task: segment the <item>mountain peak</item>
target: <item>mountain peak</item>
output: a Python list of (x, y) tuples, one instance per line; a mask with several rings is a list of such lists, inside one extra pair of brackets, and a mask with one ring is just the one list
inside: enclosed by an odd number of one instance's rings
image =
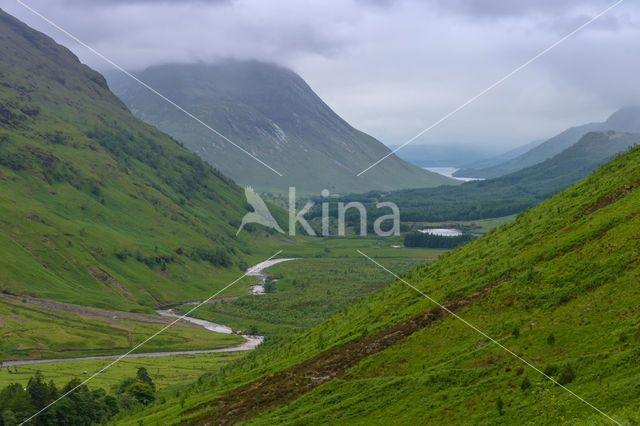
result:
[(613, 113), (602, 125), (603, 130), (614, 130), (622, 132), (626, 132), (635, 133), (640, 132), (640, 106), (628, 106), (620, 109)]
[(374, 138), (355, 129), (333, 111), (297, 73), (280, 65), (258, 61), (222, 60), (212, 63), (155, 65), (139, 73), (140, 79), (168, 97), (243, 148), (286, 176), (278, 176), (231, 144), (195, 123), (181, 112), (168, 106), (164, 101), (131, 80), (120, 75), (109, 75), (109, 81), (114, 91), (138, 117), (168, 133), (213, 165), (242, 184), (249, 184), (262, 191), (285, 192), (289, 186), (296, 186), (301, 192), (316, 193), (324, 189), (339, 193), (437, 186), (458, 182), (414, 166), (392, 155), (368, 172), (365, 178), (356, 174), (390, 153), (389, 149)]

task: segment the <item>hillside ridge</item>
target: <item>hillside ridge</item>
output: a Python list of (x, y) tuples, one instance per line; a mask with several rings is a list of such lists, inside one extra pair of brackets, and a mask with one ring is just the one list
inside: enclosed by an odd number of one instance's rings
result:
[(209, 295), (212, 271), (220, 274), (216, 282), (245, 269), (244, 253), (255, 244), (247, 232), (236, 239), (235, 231), (247, 209), (241, 188), (167, 135), (135, 118), (121, 101), (111, 92), (102, 76), (81, 63), (72, 52), (0, 10), (0, 155), (1, 219), (0, 246), (6, 254), (0, 261), (0, 291), (18, 295), (23, 294), (67, 302), (127, 310), (148, 310), (156, 305)]
[(506, 175), (540, 163), (558, 154), (576, 143), (587, 133), (597, 131), (614, 131), (626, 133), (640, 133), (640, 107), (625, 107), (616, 111), (603, 122), (590, 123), (570, 128), (553, 137), (522, 154), (503, 163), (485, 168), (478, 169), (468, 168), (455, 172), (453, 176), (464, 177), (494, 178)]

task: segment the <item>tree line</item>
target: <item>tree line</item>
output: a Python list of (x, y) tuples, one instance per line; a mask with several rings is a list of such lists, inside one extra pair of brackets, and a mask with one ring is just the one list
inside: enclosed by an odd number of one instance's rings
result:
[(153, 381), (144, 367), (139, 367), (136, 376), (127, 378), (114, 387), (110, 393), (101, 388), (92, 390), (82, 383), (81, 379), (74, 378), (59, 390), (53, 380), (47, 382), (45, 378), (39, 371), (29, 379), (26, 387), (19, 383), (12, 383), (0, 390), (0, 426), (15, 426), (28, 419), (64, 395), (69, 394), (35, 417), (30, 424), (39, 425), (88, 425), (105, 422), (121, 411), (141, 405), (148, 405), (154, 401), (156, 389)]
[(404, 242), (405, 247), (418, 247), (429, 248), (452, 249), (467, 241), (473, 239), (473, 236), (469, 234), (464, 234), (457, 236), (443, 236), (417, 232), (405, 233)]

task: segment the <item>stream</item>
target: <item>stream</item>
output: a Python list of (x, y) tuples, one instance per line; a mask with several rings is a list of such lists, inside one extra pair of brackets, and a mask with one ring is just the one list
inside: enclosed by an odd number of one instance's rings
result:
[[(235, 333), (231, 328), (225, 325), (187, 316), (184, 317), (170, 308), (165, 310), (156, 310), (157, 314), (167, 317), (180, 318), (184, 320), (200, 326), (210, 331), (219, 333), (232, 334), (240, 334), (246, 341), (238, 345), (214, 349), (158, 352), (128, 354), (125, 358), (160, 357), (164, 356), (213, 353), (238, 351), (253, 350), (264, 341), (264, 336)], [(261, 262), (247, 269), (246, 275), (258, 278), (260, 283), (250, 286), (248, 290), (249, 294), (256, 295), (265, 294), (264, 287), (267, 276), (263, 269), (285, 261), (294, 260), (296, 258), (279, 258)], [(111, 359), (120, 358), (122, 354), (118, 355), (90, 356), (81, 357), (28, 360), (6, 361), (2, 363), (2, 367), (38, 364), (56, 362), (90, 360)], [(202, 303), (201, 301), (186, 302), (185, 304), (198, 304)]]

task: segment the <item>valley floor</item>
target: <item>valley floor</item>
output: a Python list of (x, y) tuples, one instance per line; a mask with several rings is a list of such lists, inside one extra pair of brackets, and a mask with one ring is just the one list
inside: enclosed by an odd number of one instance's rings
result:
[[(240, 332), (265, 335), (275, 341), (292, 333), (302, 333), (341, 309), (384, 287), (390, 280), (388, 275), (356, 252), (361, 249), (383, 259), (397, 271), (404, 272), (437, 258), (446, 250), (402, 248), (400, 239), (347, 237), (343, 238), (306, 239), (284, 242), (277, 238), (268, 238), (259, 253), (250, 256), (251, 261), (262, 261), (273, 249), (283, 249), (280, 257), (297, 259), (290, 262), (271, 262), (252, 274), (191, 314), (200, 319), (226, 325)], [(0, 334), (9, 345), (0, 374), (0, 388), (13, 383), (25, 384), (38, 371), (61, 387), (73, 378), (84, 380), (174, 319), (159, 315), (104, 309), (27, 296), (1, 294), (0, 299)], [(160, 393), (168, 397), (199, 380), (201, 376), (214, 374), (246, 357), (247, 353), (242, 351), (243, 338), (236, 334), (214, 333), (188, 321), (181, 321), (135, 352), (134, 357), (127, 357), (90, 381), (90, 387), (108, 389), (134, 374), (138, 367), (145, 367), (157, 385)], [(185, 313), (193, 309), (195, 302), (172, 306), (173, 313)], [(267, 293), (257, 295), (247, 291), (262, 279)], [(503, 221), (479, 225), (480, 232), (487, 230)], [(222, 288), (222, 281), (218, 276), (215, 287)]]

